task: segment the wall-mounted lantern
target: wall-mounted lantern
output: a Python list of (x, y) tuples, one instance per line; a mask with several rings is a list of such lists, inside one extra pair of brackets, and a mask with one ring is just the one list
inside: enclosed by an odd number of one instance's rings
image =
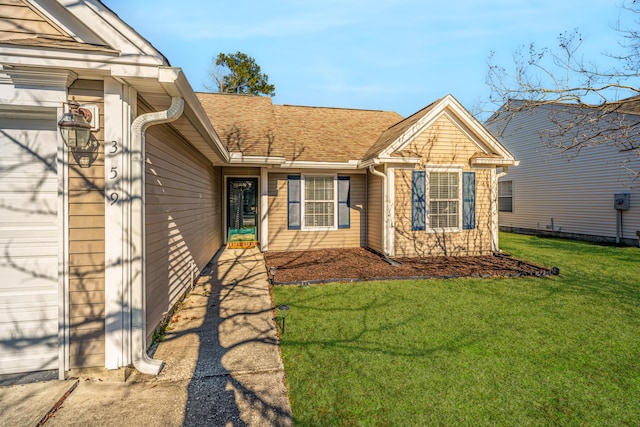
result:
[(82, 168), (90, 167), (96, 160), (98, 156), (100, 144), (92, 132), (99, 130), (98, 123), (99, 112), (97, 105), (84, 105), (81, 107), (75, 100), (71, 100), (67, 104), (69, 108), (68, 112), (64, 113), (58, 124), (62, 138), (79, 166)]
[(71, 149), (85, 149), (90, 145), (92, 124), (91, 126), (92, 115), (91, 111), (85, 108), (80, 108), (79, 104), (73, 100), (68, 103), (69, 111), (64, 114), (58, 124), (64, 143)]

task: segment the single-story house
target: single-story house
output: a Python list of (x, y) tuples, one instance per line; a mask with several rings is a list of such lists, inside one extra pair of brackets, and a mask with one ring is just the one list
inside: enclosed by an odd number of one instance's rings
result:
[[(625, 149), (624, 145), (637, 144), (639, 134), (636, 129), (640, 119), (635, 104), (627, 103), (602, 118), (598, 109), (568, 104), (548, 104), (526, 109), (524, 102), (513, 100), (509, 109), (503, 107), (484, 124), (522, 163), (499, 179), (499, 224), (501, 229), (532, 234), (549, 235), (601, 242), (637, 244), (640, 230), (640, 188), (637, 175), (640, 168), (640, 159), (634, 150)], [(564, 127), (569, 123), (580, 123), (564, 132)]]
[(61, 377), (86, 368), (117, 370), (132, 364), (142, 372), (156, 374), (162, 363), (146, 355), (150, 338), (215, 253), (223, 246), (259, 245), (262, 251), (365, 246), (389, 256), (475, 255), (497, 250), (497, 169), (517, 164), (513, 156), (449, 94), (406, 119), (393, 112), (273, 105), (270, 98), (194, 93), (180, 68), (173, 68), (162, 54), (98, 0), (13, 0), (0, 3), (0, 150), (0, 275), (0, 375), (53, 370)]

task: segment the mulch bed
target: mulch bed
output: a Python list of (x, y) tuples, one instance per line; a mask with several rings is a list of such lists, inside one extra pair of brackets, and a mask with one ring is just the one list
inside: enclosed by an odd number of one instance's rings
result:
[(328, 249), (304, 251), (266, 252), (265, 257), (270, 278), (274, 284), (285, 284), (318, 283), (344, 281), (359, 281), (383, 279), (425, 278), (493, 277), (543, 276), (560, 273), (556, 268), (547, 268), (508, 256), (498, 255), (459, 257), (393, 258), (401, 265), (392, 265), (384, 260), (380, 255), (363, 248), (351, 249)]

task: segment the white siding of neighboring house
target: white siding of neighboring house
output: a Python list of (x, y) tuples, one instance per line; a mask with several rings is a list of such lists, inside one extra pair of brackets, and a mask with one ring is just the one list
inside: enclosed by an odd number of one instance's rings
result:
[(511, 117), (505, 130), (499, 134), (500, 122), (485, 125), (515, 157), (520, 160), (520, 165), (509, 169), (507, 174), (500, 181), (513, 181), (513, 212), (499, 212), (499, 224), (501, 228), (516, 231), (555, 232), (560, 235), (597, 240), (616, 240), (616, 211), (614, 207), (614, 193), (631, 193), (631, 209), (622, 213), (624, 239), (637, 239), (636, 230), (640, 230), (640, 181), (633, 181), (632, 171), (640, 171), (640, 161), (627, 162), (636, 154), (622, 153), (612, 146), (585, 147), (579, 151), (571, 150), (563, 152), (559, 149), (550, 147), (540, 139), (541, 131), (555, 126), (549, 120), (549, 108), (541, 107), (534, 113), (519, 113)]

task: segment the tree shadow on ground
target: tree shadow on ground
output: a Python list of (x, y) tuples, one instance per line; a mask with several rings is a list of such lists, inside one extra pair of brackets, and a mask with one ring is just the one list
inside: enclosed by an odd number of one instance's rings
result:
[[(173, 330), (170, 322), (165, 341), (176, 341), (171, 344), (178, 354), (182, 354), (180, 349), (190, 345), (197, 354), (197, 360), (192, 367), (187, 361), (173, 360), (174, 366), (177, 371), (184, 368), (193, 370), (187, 391), (184, 426), (209, 425), (293, 425), (284, 383), (284, 374), (279, 354), (279, 342), (273, 315), (264, 261), (245, 261), (243, 257), (245, 250), (237, 250), (239, 257), (222, 257), (219, 253), (206, 268), (197, 286), (172, 317), (176, 326)], [(201, 313), (197, 319), (195, 313)]]

